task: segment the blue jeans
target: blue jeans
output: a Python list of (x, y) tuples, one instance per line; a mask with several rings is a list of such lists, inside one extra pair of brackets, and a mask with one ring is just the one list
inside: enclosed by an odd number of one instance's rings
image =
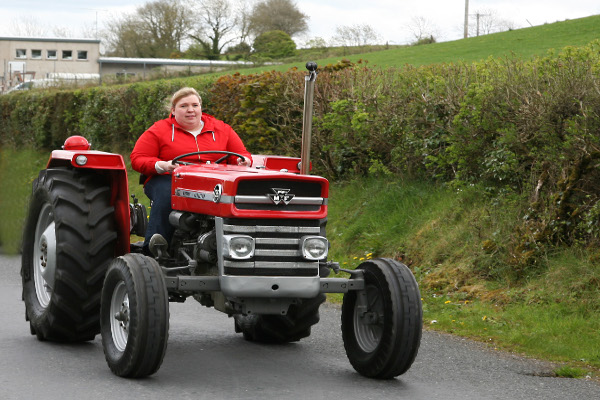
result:
[(170, 243), (173, 234), (175, 229), (169, 222), (169, 215), (171, 211), (171, 174), (153, 176), (144, 186), (144, 192), (152, 201), (149, 220), (145, 236), (144, 247), (148, 246), (150, 238), (156, 233), (160, 234)]

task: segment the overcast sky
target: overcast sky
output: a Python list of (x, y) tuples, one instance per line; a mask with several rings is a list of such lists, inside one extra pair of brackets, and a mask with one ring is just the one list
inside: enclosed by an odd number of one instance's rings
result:
[[(456, 40), (462, 37), (465, 7), (465, 0), (296, 0), (297, 7), (309, 17), (309, 32), (304, 38), (295, 38), (299, 43), (318, 36), (329, 41), (334, 36), (336, 27), (360, 24), (368, 24), (380, 35), (382, 43), (405, 44), (414, 40), (414, 29), (410, 28), (415, 18), (424, 18), (433, 30), (438, 41)], [(96, 24), (101, 31), (106, 20), (126, 13), (130, 13), (149, 0), (86, 0), (56, 1), (0, 0), (0, 36), (10, 36), (14, 34), (13, 26), (15, 21), (31, 20), (47, 27), (50, 33), (55, 26), (66, 28), (72, 36), (83, 37), (82, 32), (95, 32)], [(517, 28), (526, 27), (600, 14), (600, 0), (469, 0), (470, 15), (479, 12), (493, 12), (496, 18), (509, 21)]]

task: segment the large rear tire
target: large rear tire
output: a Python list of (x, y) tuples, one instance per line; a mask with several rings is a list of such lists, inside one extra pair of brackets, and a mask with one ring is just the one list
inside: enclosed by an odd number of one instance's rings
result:
[(157, 372), (161, 365), (167, 348), (169, 323), (169, 313), (168, 294), (160, 266), (153, 258), (131, 253), (113, 260), (108, 269), (102, 291), (101, 310), (101, 320), (102, 342), (106, 360), (112, 372), (117, 376), (133, 378), (141, 378)]
[(99, 318), (100, 296), (104, 274), (109, 262), (114, 256), (114, 247), (117, 237), (114, 218), (114, 209), (110, 204), (110, 187), (100, 174), (87, 171), (63, 169), (49, 169), (41, 171), (33, 186), (33, 191), (23, 236), (22, 267), (23, 298), (26, 308), (26, 318), (30, 323), (30, 332), (42, 340), (65, 341), (72, 342), (92, 340), (100, 330)]
[[(357, 269), (364, 270), (365, 290), (348, 292), (344, 297), (342, 308), (342, 335), (348, 359), (356, 371), (365, 376), (380, 379), (389, 379), (405, 373), (411, 366), (417, 354), (420, 344), (422, 328), (422, 304), (417, 283), (411, 271), (403, 264), (391, 259), (375, 259), (360, 264)], [(363, 296), (365, 308), (361, 310), (359, 296)]]
[(287, 315), (258, 315), (254, 314), (246, 316), (242, 315), (234, 315), (236, 333), (243, 333), (244, 338), (249, 341), (255, 341), (265, 343), (285, 343), (298, 341), (306, 337), (310, 336), (312, 326), (319, 322), (320, 317), (318, 309), (327, 297), (323, 294), (319, 294), (317, 297), (310, 299), (302, 299), (301, 303), (290, 305)]

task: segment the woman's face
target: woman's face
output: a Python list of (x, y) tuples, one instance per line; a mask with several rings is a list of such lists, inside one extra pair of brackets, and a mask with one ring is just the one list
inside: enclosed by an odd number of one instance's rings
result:
[(172, 110), (172, 111), (178, 124), (185, 129), (190, 130), (196, 130), (200, 128), (202, 111), (199, 98), (194, 94), (182, 98), (176, 103)]

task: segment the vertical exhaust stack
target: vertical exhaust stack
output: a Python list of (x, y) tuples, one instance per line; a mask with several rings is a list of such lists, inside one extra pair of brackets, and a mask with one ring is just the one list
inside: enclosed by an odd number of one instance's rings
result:
[(301, 157), (300, 174), (309, 174), (310, 166), (310, 153), (312, 129), (313, 102), (315, 81), (317, 76), (317, 64), (314, 62), (307, 62), (306, 67), (309, 72), (307, 76), (305, 76), (305, 85), (304, 108), (303, 118), (302, 141)]

